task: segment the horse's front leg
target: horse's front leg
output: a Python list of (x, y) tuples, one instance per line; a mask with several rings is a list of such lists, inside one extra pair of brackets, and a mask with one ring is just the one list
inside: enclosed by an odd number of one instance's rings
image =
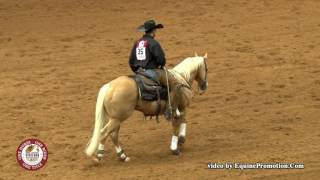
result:
[(176, 118), (172, 121), (173, 131), (173, 133), (171, 141), (170, 149), (174, 155), (179, 155), (181, 151), (183, 143), (185, 142), (186, 128), (186, 122), (184, 116), (180, 116), (182, 117)]
[(179, 129), (179, 131), (178, 144), (181, 149), (184, 143), (185, 143), (185, 139), (186, 133), (187, 123), (184, 117), (183, 117), (180, 124)]

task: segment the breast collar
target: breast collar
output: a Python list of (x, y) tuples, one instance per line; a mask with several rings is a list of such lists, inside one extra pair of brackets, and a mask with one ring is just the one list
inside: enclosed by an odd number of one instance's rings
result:
[(179, 88), (184, 87), (189, 88), (187, 89), (191, 89), (191, 87), (190, 83), (183, 78), (181, 74), (180, 76), (180, 72), (179, 74), (176, 70), (173, 69), (171, 70), (175, 77), (176, 77), (181, 81), (183, 82), (181, 83), (179, 83), (178, 86)]

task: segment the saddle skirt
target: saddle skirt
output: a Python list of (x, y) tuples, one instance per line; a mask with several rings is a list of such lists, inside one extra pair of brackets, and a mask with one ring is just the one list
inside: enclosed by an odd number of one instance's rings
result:
[(131, 76), (136, 82), (138, 87), (140, 96), (143, 100), (148, 101), (153, 101), (166, 100), (168, 99), (167, 88), (162, 86), (157, 82), (144, 75), (140, 74), (136, 74), (136, 75)]

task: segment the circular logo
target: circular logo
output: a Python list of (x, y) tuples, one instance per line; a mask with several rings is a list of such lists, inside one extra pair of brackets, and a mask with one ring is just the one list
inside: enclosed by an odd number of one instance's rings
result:
[(30, 170), (32, 171), (37, 170), (41, 168), (46, 164), (48, 157), (48, 151), (46, 145), (39, 140), (37, 139), (27, 139), (20, 144), (17, 150), (16, 155), (17, 160), (21, 167), (25, 168), (26, 170)]

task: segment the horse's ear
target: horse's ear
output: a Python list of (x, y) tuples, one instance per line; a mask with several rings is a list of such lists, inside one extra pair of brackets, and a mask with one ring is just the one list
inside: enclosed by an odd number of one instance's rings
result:
[(195, 57), (199, 57), (198, 56), (197, 52), (194, 53)]
[(208, 54), (207, 52), (204, 56), (204, 59), (207, 59), (208, 55)]

